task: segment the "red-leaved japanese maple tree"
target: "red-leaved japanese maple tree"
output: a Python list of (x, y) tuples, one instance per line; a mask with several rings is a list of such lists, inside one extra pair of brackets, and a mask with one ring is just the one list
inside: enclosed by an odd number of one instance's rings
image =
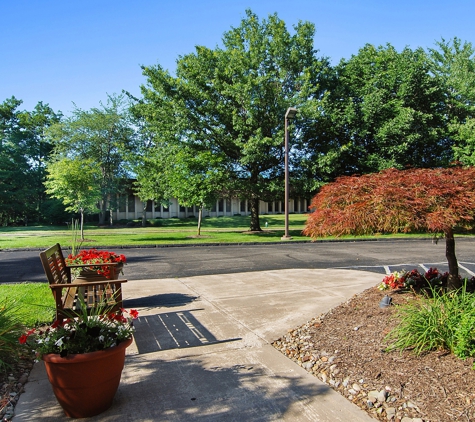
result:
[(461, 286), (455, 250), (454, 229), (459, 228), (471, 229), (474, 223), (475, 209), (475, 167), (452, 167), (444, 169), (418, 169), (402, 170), (390, 169), (377, 173), (360, 176), (346, 176), (337, 178), (335, 182), (325, 185), (313, 199), (310, 208), (314, 210), (310, 215), (303, 233), (314, 238), (328, 236), (339, 236), (347, 234), (362, 235), (367, 234), (409, 232), (426, 230), (431, 232), (444, 234), (446, 241), (446, 256), (449, 268), (448, 289), (455, 289)]

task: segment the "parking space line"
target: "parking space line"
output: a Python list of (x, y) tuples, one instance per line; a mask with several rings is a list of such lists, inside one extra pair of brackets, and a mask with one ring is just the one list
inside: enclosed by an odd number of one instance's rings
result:
[(419, 264), (419, 266), (425, 271), (423, 272), (427, 272), (429, 269), (423, 264)]
[(458, 265), (459, 267), (460, 268), (464, 270), (469, 274), (472, 276), (475, 276), (475, 273), (470, 270), (464, 266), (459, 263)]

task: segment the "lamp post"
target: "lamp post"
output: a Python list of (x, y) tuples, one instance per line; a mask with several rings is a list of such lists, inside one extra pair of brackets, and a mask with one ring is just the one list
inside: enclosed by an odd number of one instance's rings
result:
[(289, 154), (289, 144), (288, 121), (294, 118), (298, 111), (296, 108), (290, 107), (286, 110), (285, 119), (285, 130), (284, 134), (285, 148), (285, 233), (281, 240), (291, 240), (292, 238), (289, 234), (289, 162), (288, 158)]

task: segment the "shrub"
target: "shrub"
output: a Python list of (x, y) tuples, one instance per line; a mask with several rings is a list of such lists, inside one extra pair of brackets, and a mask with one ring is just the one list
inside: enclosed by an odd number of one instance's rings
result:
[(160, 227), (164, 224), (163, 223), (160, 219), (151, 219), (153, 220), (148, 220), (149, 225), (153, 227)]
[(19, 349), (18, 338), (21, 334), (24, 328), (17, 314), (18, 305), (11, 301), (4, 301), (0, 306), (0, 371), (6, 371), (9, 367), (12, 360), (16, 358)]
[(447, 349), (461, 359), (475, 356), (475, 294), (467, 291), (465, 286), (456, 292), (445, 293), (431, 289), (431, 295), (417, 296), (415, 300), (398, 307), (395, 316), (399, 321), (397, 326), (386, 336), (385, 340), (388, 344), (387, 350), (403, 350), (408, 349), (413, 350), (418, 356), (422, 353), (440, 349)]

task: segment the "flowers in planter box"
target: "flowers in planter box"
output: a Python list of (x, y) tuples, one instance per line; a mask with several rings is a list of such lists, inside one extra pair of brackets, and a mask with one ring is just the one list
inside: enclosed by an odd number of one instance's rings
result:
[[(138, 311), (121, 309), (121, 311), (112, 313), (107, 312), (107, 307), (103, 306), (95, 309), (92, 315), (88, 315), (85, 306), (83, 312), (80, 316), (68, 318), (61, 322), (55, 321), (51, 326), (31, 329), (19, 338), (20, 344), (30, 344), (35, 351), (38, 358), (46, 354), (58, 354), (62, 357), (72, 354), (80, 354), (98, 351), (113, 347), (130, 338), (134, 332), (133, 319), (138, 318)], [(128, 314), (127, 318), (124, 314)]]
[[(119, 255), (114, 252), (104, 251), (99, 251), (94, 248), (87, 250), (83, 250), (75, 255), (70, 254), (65, 260), (68, 266), (87, 264), (119, 263), (123, 263), (120, 267), (120, 273), (123, 273), (122, 267), (126, 262), (126, 257), (122, 254)], [(89, 268), (98, 274), (109, 278), (111, 273), (111, 267), (107, 266), (97, 266), (91, 265)]]

